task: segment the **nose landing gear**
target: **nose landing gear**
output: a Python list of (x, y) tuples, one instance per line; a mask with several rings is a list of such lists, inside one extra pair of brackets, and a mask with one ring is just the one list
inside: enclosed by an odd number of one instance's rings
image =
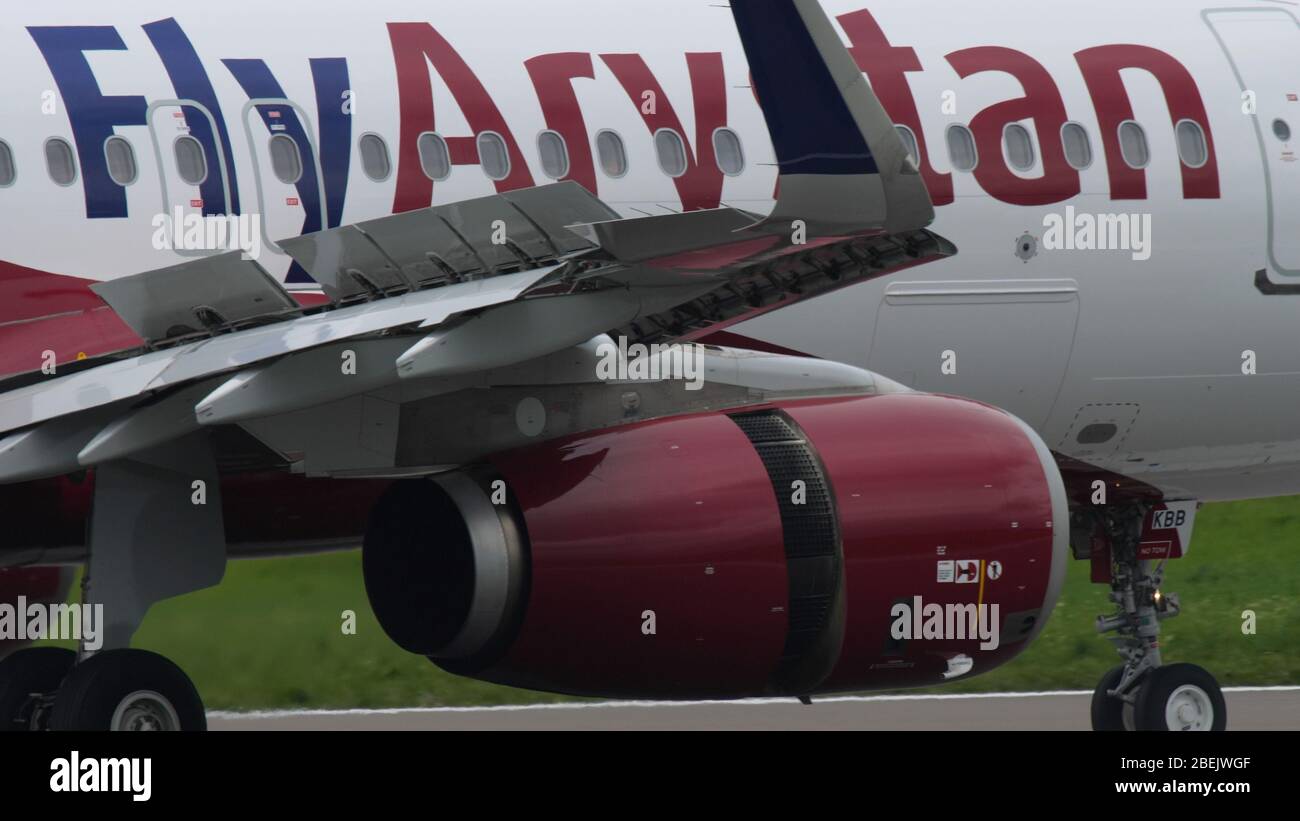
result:
[(1160, 622), (1182, 612), (1177, 595), (1161, 593), (1165, 562), (1142, 558), (1140, 547), (1143, 525), (1151, 509), (1143, 504), (1120, 507), (1101, 507), (1080, 515), (1075, 530), (1089, 538), (1091, 552), (1098, 539), (1105, 554), (1091, 554), (1095, 562), (1109, 554), (1110, 599), (1117, 605), (1114, 614), (1097, 617), (1097, 632), (1106, 634), (1125, 662), (1104, 675), (1093, 694), (1091, 713), (1094, 731), (1223, 731), (1226, 727), (1226, 706), (1220, 686), (1211, 674), (1194, 664), (1162, 665), (1159, 640)]

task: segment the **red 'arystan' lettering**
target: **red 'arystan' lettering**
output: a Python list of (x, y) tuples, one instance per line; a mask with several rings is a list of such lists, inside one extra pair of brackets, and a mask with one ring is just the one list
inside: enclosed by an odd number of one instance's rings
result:
[[(688, 53), (686, 57), (691, 81), (695, 112), (696, 133), (694, 153), (687, 144), (686, 150), (688, 167), (686, 173), (674, 180), (684, 210), (712, 209), (720, 206), (723, 181), (723, 175), (717, 163), (713, 145), (713, 132), (727, 123), (727, 102), (723, 61), (720, 53)], [(638, 110), (652, 135), (663, 129), (672, 129), (685, 139), (685, 133), (680, 120), (660, 84), (638, 54), (604, 54), (600, 56), (615, 75)], [(645, 92), (652, 93), (653, 106), (646, 106)]]
[(577, 181), (595, 196), (598, 192), (593, 157), (588, 129), (572, 81), (579, 78), (594, 79), (594, 64), (590, 54), (574, 52), (540, 55), (524, 62), (537, 94), (547, 128), (562, 135), (569, 153), (570, 171), (564, 179)]
[(1173, 125), (1185, 119), (1195, 122), (1203, 129), (1207, 143), (1208, 161), (1197, 169), (1180, 162), (1184, 197), (1188, 199), (1217, 199), (1221, 194), (1214, 141), (1205, 107), (1194, 79), (1185, 67), (1173, 57), (1156, 49), (1139, 45), (1122, 44), (1096, 47), (1077, 52), (1075, 56), (1096, 108), (1109, 172), (1112, 199), (1146, 199), (1146, 169), (1133, 169), (1123, 159), (1118, 128), (1124, 121), (1135, 119), (1132, 104), (1121, 75), (1123, 69), (1142, 69), (1153, 75), (1162, 87)]
[(389, 23), (388, 27), (397, 71), (400, 112), (400, 142), (398, 154), (397, 187), (393, 210), (397, 213), (428, 207), (432, 201), (433, 183), (423, 171), (419, 157), (418, 138), (424, 132), (437, 130), (429, 65), (436, 70), (451, 92), (475, 136), (446, 137), (453, 165), (478, 165), (477, 135), (487, 131), (497, 132), (505, 141), (510, 161), (510, 175), (495, 183), (498, 192), (530, 187), (534, 184), (525, 159), (503, 116), (479, 79), (447, 40), (428, 23)]
[(893, 47), (870, 11), (863, 10), (842, 15), (838, 19), (851, 43), (849, 51), (866, 75), (882, 106), (895, 123), (906, 126), (915, 134), (918, 143), (920, 170), (935, 206), (947, 205), (954, 201), (954, 188), (951, 174), (942, 174), (936, 171), (931, 161), (920, 116), (906, 74), (924, 70), (915, 50), (909, 47)]
[[(1048, 71), (1032, 57), (1013, 49), (998, 47), (976, 47), (955, 52), (946, 57), (962, 79), (987, 71), (1005, 72), (1016, 78), (1025, 92), (1023, 97), (994, 104), (979, 112), (970, 122), (980, 160), (974, 171), (977, 181), (988, 194), (1005, 202), (1026, 206), (1043, 205), (1067, 200), (1079, 195), (1081, 188), (1079, 173), (1068, 164), (1060, 135), (1068, 117), (1060, 92)], [(1013, 173), (1004, 159), (1002, 147), (1006, 125), (1032, 119), (1038, 136), (1044, 172), (1039, 178), (1025, 178)]]

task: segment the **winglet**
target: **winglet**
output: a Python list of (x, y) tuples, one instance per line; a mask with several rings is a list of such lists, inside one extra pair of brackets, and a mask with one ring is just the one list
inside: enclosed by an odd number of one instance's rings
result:
[(934, 220), (934, 207), (923, 181), (908, 158), (902, 139), (817, 0), (731, 0), (731, 7), (749, 63), (758, 100), (766, 119), (780, 169), (780, 193), (775, 211), (761, 225), (770, 230), (801, 219), (813, 235), (839, 235), (881, 231), (893, 234), (923, 228)]

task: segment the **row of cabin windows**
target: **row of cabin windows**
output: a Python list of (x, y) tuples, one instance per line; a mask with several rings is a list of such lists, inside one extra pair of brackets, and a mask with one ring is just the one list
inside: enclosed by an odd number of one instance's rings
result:
[[(417, 145), (422, 171), (432, 181), (443, 181), (450, 177), (453, 165), (449, 146), (445, 138), (435, 132), (426, 132), (418, 138)], [(490, 180), (499, 181), (511, 176), (511, 162), (507, 144), (501, 135), (488, 131), (477, 136), (476, 142), (479, 164)], [(601, 130), (595, 137), (596, 158), (603, 173), (609, 178), (622, 178), (629, 171), (629, 161), (625, 143), (617, 131)], [(689, 168), (685, 140), (672, 129), (660, 129), (653, 137), (655, 151), (661, 170), (670, 177), (682, 177)], [(537, 137), (537, 148), (544, 174), (551, 179), (558, 180), (568, 176), (571, 168), (569, 151), (565, 139), (557, 132), (548, 129)], [(727, 176), (738, 176), (746, 165), (739, 135), (730, 128), (719, 128), (713, 135), (714, 154), (719, 168)], [(360, 148), (363, 171), (373, 181), (385, 181), (391, 173), (391, 161), (387, 144), (378, 134), (362, 135)]]
[[(1010, 167), (1019, 172), (1030, 172), (1037, 163), (1037, 154), (1033, 137), (1026, 127), (1017, 122), (1006, 126), (1003, 132), (1002, 147)], [(1193, 120), (1181, 120), (1175, 128), (1178, 155), (1184, 164), (1192, 168), (1202, 168), (1210, 157), (1204, 129)], [(946, 141), (951, 165), (956, 171), (973, 172), (980, 160), (973, 133), (966, 125), (953, 124), (946, 130)], [(1091, 167), (1094, 157), (1091, 138), (1085, 126), (1075, 122), (1068, 122), (1061, 129), (1060, 137), (1067, 163), (1074, 169), (1083, 170)], [(1146, 132), (1138, 122), (1130, 120), (1120, 124), (1118, 134), (1123, 161), (1133, 169), (1144, 169), (1150, 164), (1151, 155)], [(914, 165), (919, 166), (920, 151), (916, 136), (909, 127), (899, 125), (896, 129)], [(1280, 119), (1273, 122), (1273, 133), (1283, 142), (1289, 141), (1291, 134), (1288, 124)]]
[[(177, 175), (189, 185), (200, 185), (208, 178), (209, 168), (203, 145), (194, 136), (182, 135), (172, 144)], [(304, 174), (303, 158), (298, 143), (286, 134), (271, 135), (268, 147), (272, 171), (283, 184), (296, 184)], [(133, 145), (124, 137), (114, 136), (105, 141), (104, 150), (110, 178), (121, 187), (131, 186), (138, 178), (138, 164)], [(439, 134), (427, 131), (418, 138), (418, 150), (422, 171), (433, 181), (448, 179), (453, 166), (448, 142)], [(479, 163), (490, 180), (499, 181), (511, 176), (511, 160), (505, 140), (496, 132), (483, 132), (476, 140)], [(687, 148), (681, 135), (668, 128), (655, 132), (653, 140), (660, 167), (669, 177), (682, 177), (688, 170)], [(393, 172), (388, 144), (379, 134), (368, 133), (361, 136), (358, 145), (362, 168), (368, 179), (385, 182)], [(626, 176), (629, 164), (625, 143), (619, 133), (605, 129), (596, 135), (595, 146), (600, 169), (611, 179)], [(570, 159), (567, 143), (558, 132), (547, 130), (538, 135), (537, 146), (544, 174), (557, 181), (569, 175)], [(48, 174), (57, 185), (70, 186), (77, 180), (77, 164), (72, 146), (63, 138), (51, 138), (44, 146)], [(712, 144), (719, 169), (729, 176), (737, 176), (744, 170), (745, 162), (739, 135), (727, 127), (715, 131)], [(10, 186), (16, 178), (16, 165), (10, 145), (0, 140), (0, 187)]]
[[(269, 155), (273, 173), (284, 184), (295, 184), (303, 177), (304, 167), (298, 143), (290, 135), (275, 134), (269, 140)], [(210, 173), (205, 150), (197, 138), (184, 134), (173, 143), (177, 174), (188, 184), (201, 185)], [(450, 176), (453, 166), (448, 142), (436, 132), (425, 132), (417, 140), (421, 169), (430, 180), (443, 181)], [(138, 179), (138, 163), (132, 144), (121, 136), (107, 138), (104, 149), (110, 179), (122, 187), (131, 185)], [(1025, 126), (1014, 122), (1003, 130), (1003, 149), (1010, 167), (1023, 173), (1033, 169), (1038, 159), (1033, 137)], [(675, 130), (661, 129), (652, 136), (660, 169), (670, 177), (681, 177), (689, 170), (685, 141)], [(625, 142), (617, 132), (603, 129), (594, 137), (598, 165), (607, 177), (620, 178), (628, 174), (629, 164)], [(483, 132), (476, 141), (480, 165), (491, 180), (500, 181), (510, 176), (511, 163), (506, 141), (496, 132)], [(1182, 120), (1174, 127), (1180, 161), (1192, 168), (1202, 167), (1210, 158), (1204, 129), (1193, 120)], [(50, 138), (43, 147), (50, 180), (61, 186), (71, 186), (77, 180), (77, 164), (72, 146), (63, 138)], [(558, 132), (547, 130), (538, 135), (537, 146), (544, 174), (552, 179), (562, 179), (570, 173), (570, 158), (565, 140)], [(389, 146), (379, 134), (368, 133), (361, 136), (358, 144), (363, 171), (372, 181), (386, 181), (392, 173)], [(1077, 171), (1091, 167), (1094, 155), (1090, 133), (1079, 123), (1067, 122), (1059, 133), (1067, 163)], [(946, 141), (952, 168), (964, 172), (975, 171), (979, 158), (974, 135), (966, 125), (954, 124), (947, 128)], [(715, 130), (712, 143), (718, 168), (728, 177), (743, 173), (745, 160), (739, 135), (729, 127)], [(1120, 149), (1125, 163), (1136, 170), (1148, 167), (1151, 157), (1147, 134), (1140, 124), (1130, 119), (1119, 126)], [(14, 184), (17, 170), (13, 152), (7, 143), (0, 139), (0, 188)], [(914, 165), (920, 166), (920, 153), (917, 139), (910, 127), (895, 126)], [(1273, 135), (1283, 143), (1291, 141), (1292, 131), (1285, 119), (1273, 120)]]

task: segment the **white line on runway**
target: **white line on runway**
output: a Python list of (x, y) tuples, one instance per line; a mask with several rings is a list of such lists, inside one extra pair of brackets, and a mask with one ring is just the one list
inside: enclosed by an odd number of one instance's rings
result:
[[(787, 705), (793, 702), (794, 698), (760, 698), (754, 699), (719, 701), (698, 700), (688, 701), (604, 701), (456, 707), (315, 710), (229, 711), (210, 711), (207, 716), (216, 719), (263, 719), (305, 717), (323, 717), (512, 712), (547, 710), (585, 710), (615, 708), (658, 708), (700, 706), (708, 705), (721, 707), (742, 706)], [(932, 701), (976, 699), (1028, 698), (1093, 695), (1091, 690), (1065, 690), (1057, 691), (857, 696), (842, 696), (813, 699), (817, 703), (861, 703), (903, 701)], [(1272, 692), (1298, 692), (1300, 686), (1243, 686), (1223, 688), (1226, 693)]]

